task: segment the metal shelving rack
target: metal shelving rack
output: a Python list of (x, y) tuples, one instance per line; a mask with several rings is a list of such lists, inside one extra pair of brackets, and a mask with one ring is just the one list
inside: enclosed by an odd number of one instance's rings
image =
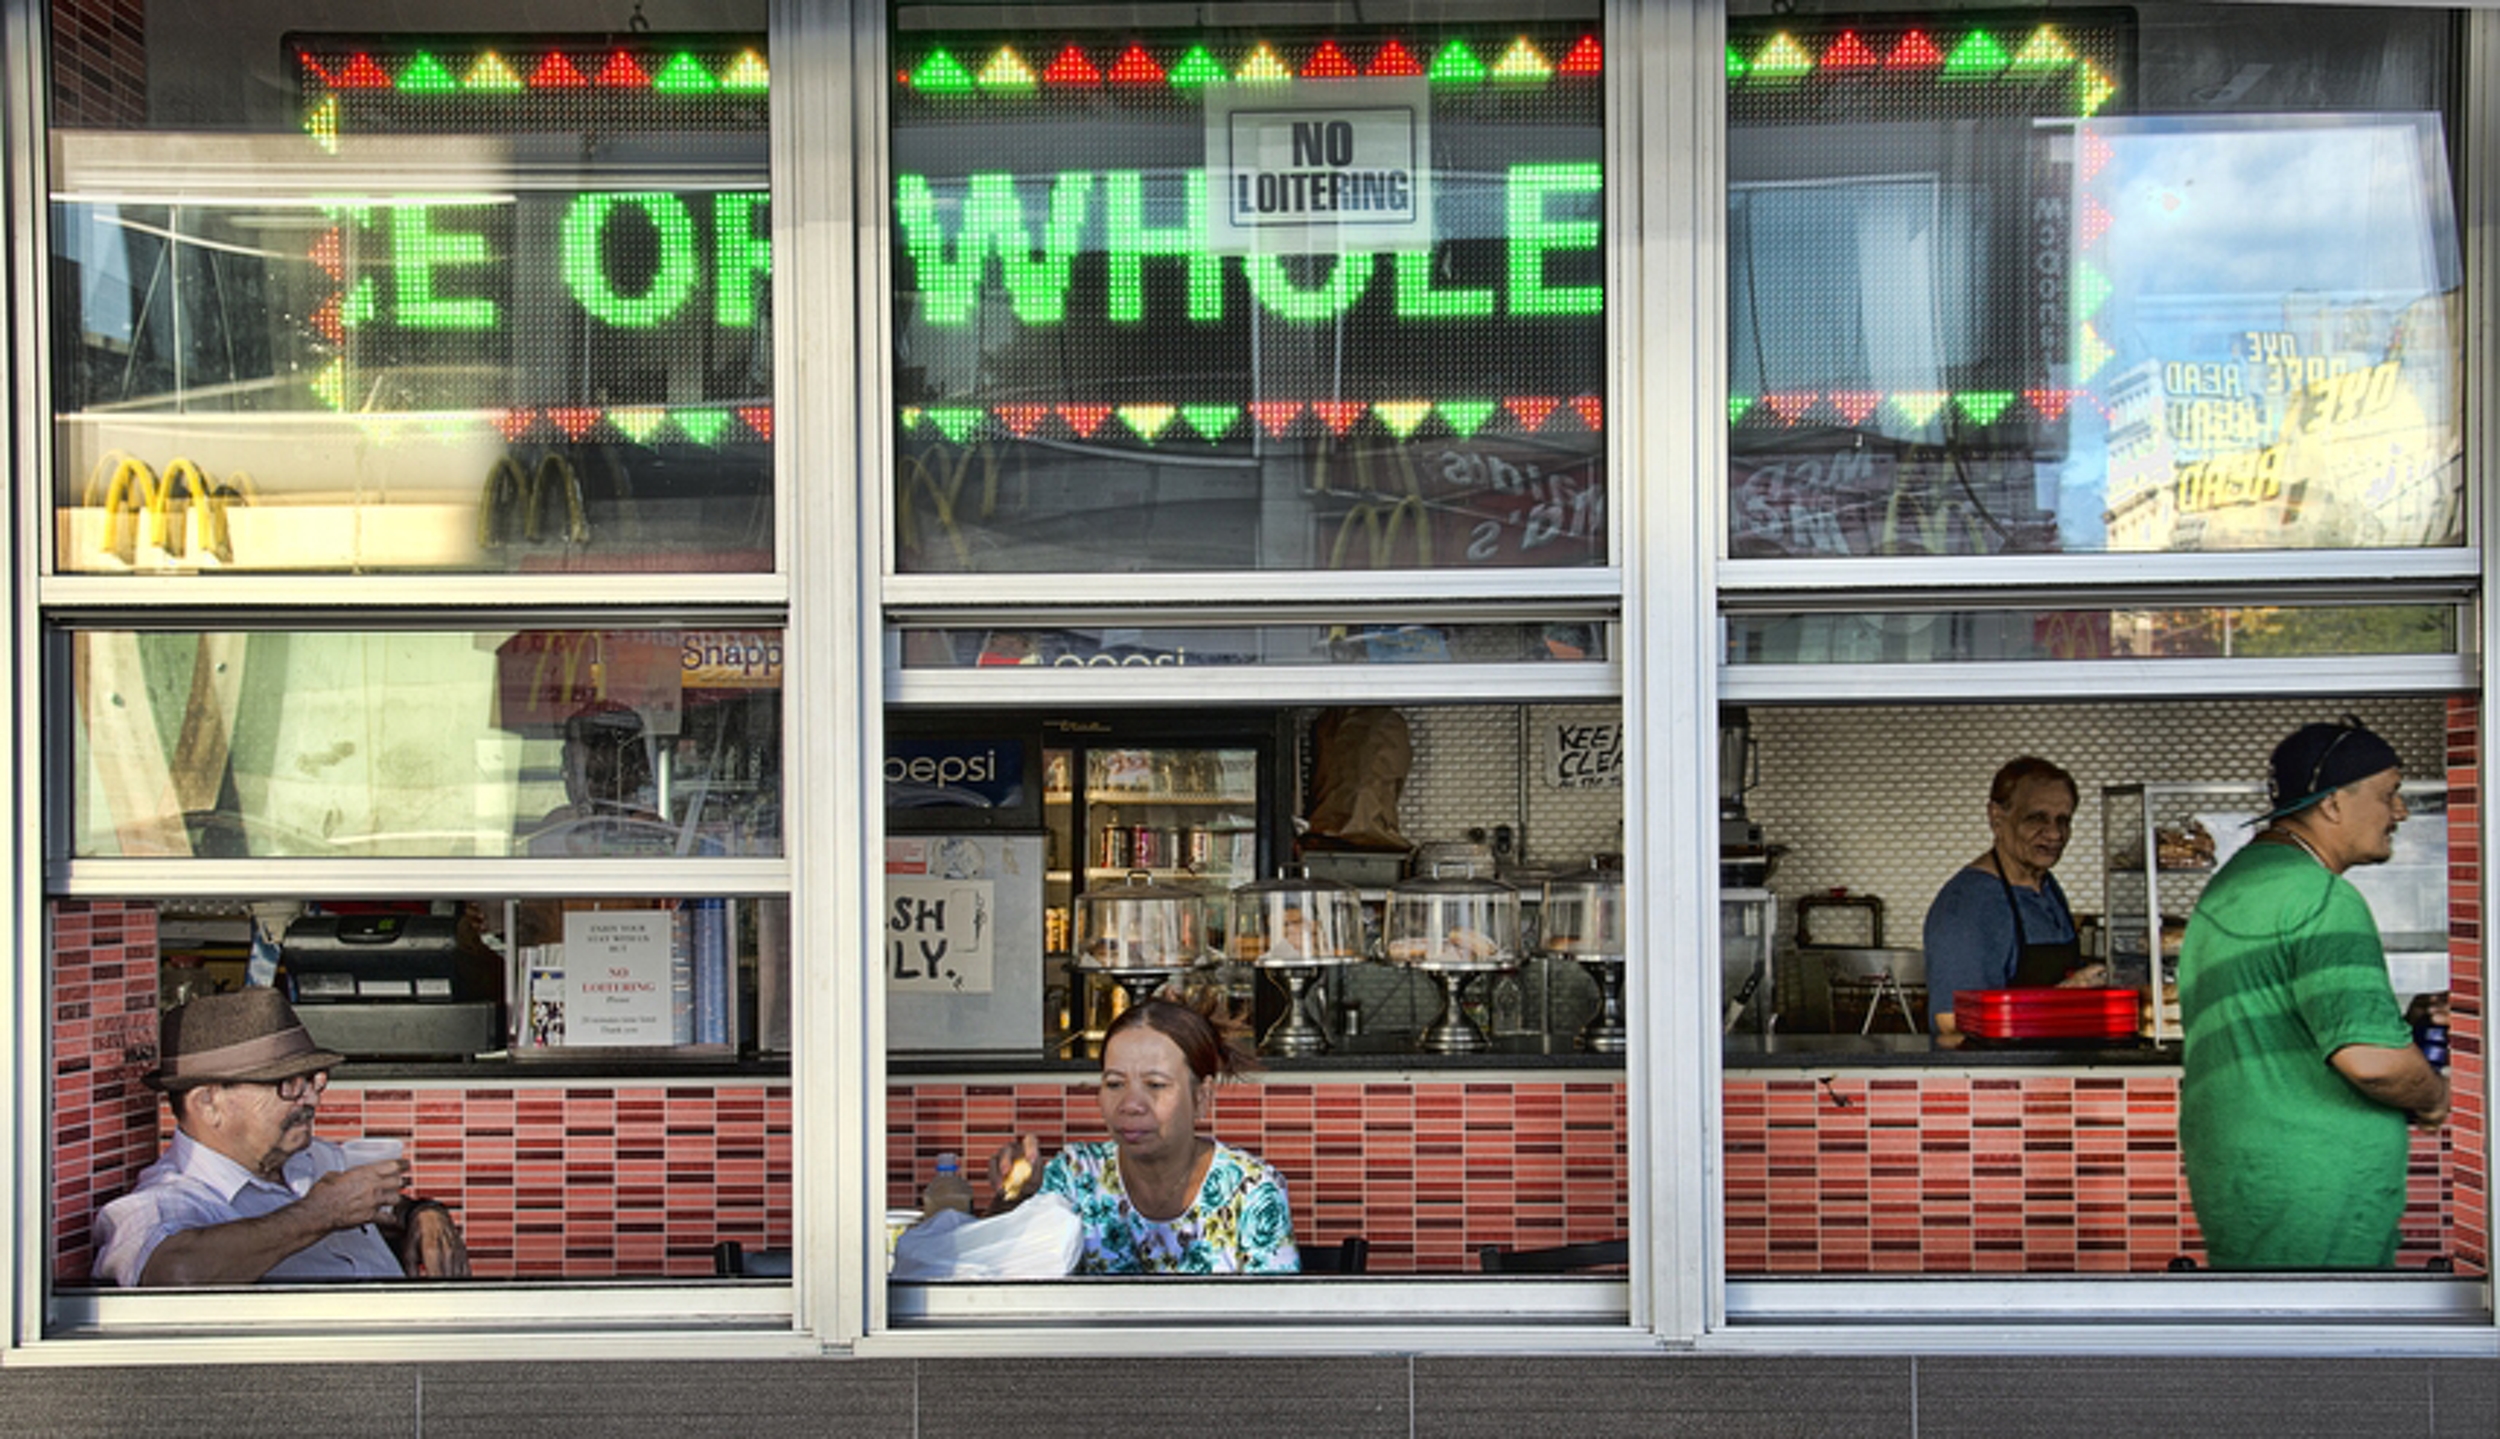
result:
[[(2175, 1010), (2176, 952), (2162, 953), (2162, 921), (2166, 916), (2185, 923), (2212, 872), (2248, 837), (2243, 823), (2266, 811), (2265, 791), (2255, 784), (2148, 782), (2105, 786), (2101, 791), (2107, 872), (2104, 907), (2111, 983), (2144, 991), (2149, 1012), (2142, 1032), (2157, 1044), (2178, 1042), (2181, 1036)], [(2441, 824), (2437, 859), (2394, 864), (2347, 875), (2369, 893), (2387, 945), (2392, 981), (2400, 994), (2445, 987), (2445, 937), (2397, 924), (2385, 901), (2419, 871), (2445, 895), (2444, 784), (2437, 781), (2406, 782), (2401, 791), (2414, 815), (2407, 825)], [(2183, 829), (2191, 822), (2204, 822), (2215, 844), (2210, 861), (2164, 866), (2158, 845), (2162, 829)]]

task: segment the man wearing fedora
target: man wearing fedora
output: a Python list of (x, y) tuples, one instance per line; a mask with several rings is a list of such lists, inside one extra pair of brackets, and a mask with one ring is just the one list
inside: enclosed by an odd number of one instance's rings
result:
[(266, 988), (196, 998), (164, 1016), (159, 1067), (145, 1081), (167, 1095), (179, 1128), (163, 1157), (143, 1172), (133, 1190), (107, 1204), (98, 1216), (96, 1275), (127, 1287), (466, 1276), (468, 1259), (458, 1229), (444, 1205), (403, 1196), (410, 1165), (401, 1157), (351, 1166), (341, 1146), (313, 1137), (313, 1123), (330, 1071), (344, 1056), (317, 1046), (283, 997)]
[(2345, 871), (2390, 859), (2396, 829), (2406, 817), (2398, 757), (2386, 740), (2350, 719), (2304, 726), (2279, 744), (2271, 758), (2270, 809), (2253, 838), (2220, 869), (2198, 899), (2184, 937), (2178, 978), (2184, 1041), (2179, 1138), (2195, 1211), (2213, 1264), (2224, 1269), (2359, 1269), (2392, 1267), (2396, 1256), (2410, 1147), (2406, 1121), (2435, 1130), (2449, 1113), (2449, 1083), (2414, 1046), (2412, 1029), (2398, 1008), (2375, 919)]

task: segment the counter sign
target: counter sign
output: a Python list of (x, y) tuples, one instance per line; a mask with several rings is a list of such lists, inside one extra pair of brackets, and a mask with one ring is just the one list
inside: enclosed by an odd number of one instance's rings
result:
[(1211, 250), (1330, 253), (1428, 246), (1432, 239), (1429, 130), (1430, 96), (1425, 80), (1417, 78), (1208, 86), (1205, 96), (1208, 158), (1208, 237)]

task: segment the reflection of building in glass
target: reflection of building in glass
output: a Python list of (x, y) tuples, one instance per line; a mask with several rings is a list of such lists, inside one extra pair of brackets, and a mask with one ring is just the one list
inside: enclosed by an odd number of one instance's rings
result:
[(2177, 524), (2177, 506), (2172, 484), (2174, 447), (2168, 429), (2159, 362), (2147, 360), (2121, 374), (2110, 385), (2105, 399), (2109, 416), (2107, 546), (2111, 551), (2169, 551)]

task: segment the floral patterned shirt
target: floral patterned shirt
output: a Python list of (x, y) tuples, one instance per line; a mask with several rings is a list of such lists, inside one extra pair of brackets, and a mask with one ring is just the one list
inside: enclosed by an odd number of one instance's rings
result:
[(1082, 1275), (1299, 1273), (1299, 1257), (1292, 1235), (1288, 1196), (1281, 1176), (1257, 1157), (1217, 1141), (1207, 1175), (1189, 1209), (1169, 1222), (1144, 1217), (1130, 1200), (1120, 1176), (1114, 1142), (1072, 1144), (1046, 1165), (1039, 1191), (1064, 1195), (1075, 1209), (1084, 1227), (1084, 1250), (1074, 1271)]

